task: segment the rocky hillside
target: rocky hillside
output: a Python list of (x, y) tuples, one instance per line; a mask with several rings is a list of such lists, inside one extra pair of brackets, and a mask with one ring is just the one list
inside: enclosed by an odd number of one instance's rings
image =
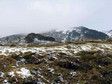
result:
[(4, 45), (5, 44), (20, 44), (25, 43), (25, 40), (24, 39), (26, 35), (24, 34), (16, 34), (12, 35), (0, 38), (0, 44)]
[(111, 84), (112, 82), (112, 44), (100, 43), (89, 43), (81, 44), (78, 42), (80, 44), (69, 43), (67, 44), (63, 43), (63, 45), (56, 44), (60, 46), (54, 46), (44, 47), (46, 46), (40, 47), (33, 47), (17, 46), (13, 47), (5, 46), (1, 46), (0, 49), (0, 84)]
[(55, 30), (48, 32), (42, 34), (46, 36), (51, 36), (55, 38), (57, 42), (58, 41), (74, 41), (82, 39), (83, 40), (92, 40), (105, 39), (109, 38), (108, 35), (105, 34), (101, 32), (95, 30), (89, 29), (85, 27), (81, 27), (83, 26), (79, 27), (75, 27), (70, 29), (59, 30)]
[(111, 39), (112, 37), (112, 30), (109, 31), (105, 33), (108, 35)]
[(45, 42), (45, 44), (47, 40), (49, 42), (50, 41), (54, 41), (56, 40), (52, 37), (50, 37), (44, 36), (40, 34), (31, 33), (29, 34), (25, 37), (26, 44), (27, 43), (40, 43)]
[(56, 40), (52, 37), (50, 37), (44, 36), (40, 34), (31, 33), (27, 35), (19, 34), (17, 34), (4, 37), (0, 39), (0, 44), (4, 45), (7, 44), (21, 44), (34, 43), (46, 43), (51, 42)]
[(95, 30), (89, 29), (85, 27), (81, 27), (83, 26), (79, 27), (76, 27), (69, 29), (55, 30), (48, 32), (38, 34), (32, 33), (26, 35), (20, 34), (13, 35), (5, 37), (0, 39), (0, 44), (4, 45), (5, 44), (20, 44), (35, 43), (39, 43), (39, 44), (43, 43), (47, 43), (56, 41), (63, 42), (67, 41), (71, 41), (84, 40), (82, 41), (87, 40), (100, 40), (109, 38), (109, 35), (111, 38), (111, 31), (107, 33), (106, 34)]

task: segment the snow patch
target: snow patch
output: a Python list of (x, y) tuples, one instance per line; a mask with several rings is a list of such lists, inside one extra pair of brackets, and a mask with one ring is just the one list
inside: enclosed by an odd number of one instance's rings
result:
[(15, 75), (13, 71), (11, 72), (9, 72), (8, 75), (10, 75), (12, 77), (16, 76)]
[(21, 75), (23, 79), (28, 77), (32, 76), (29, 70), (25, 68), (21, 68), (21, 71), (17, 71), (16, 73), (20, 75), (20, 77)]
[(0, 72), (0, 77), (3, 77), (4, 75), (4, 73), (2, 72)]
[(70, 72), (70, 74), (72, 77), (77, 76), (77, 73), (75, 72)]
[(51, 68), (48, 68), (49, 72), (52, 72), (50, 73), (54, 74), (55, 70)]

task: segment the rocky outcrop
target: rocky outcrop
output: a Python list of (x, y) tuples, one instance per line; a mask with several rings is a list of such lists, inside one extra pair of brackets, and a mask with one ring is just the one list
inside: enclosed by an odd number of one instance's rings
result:
[(39, 41), (54, 41), (56, 40), (52, 37), (47, 37), (39, 34), (31, 33), (29, 34), (25, 37), (26, 44), (27, 43), (35, 43)]

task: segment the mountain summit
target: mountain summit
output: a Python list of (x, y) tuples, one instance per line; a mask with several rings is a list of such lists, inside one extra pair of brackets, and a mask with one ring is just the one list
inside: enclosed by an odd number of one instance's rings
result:
[(56, 30), (55, 30), (48, 32), (43, 33), (43, 35), (47, 36), (51, 36), (55, 38), (57, 42), (58, 41), (74, 41), (82, 39), (85, 40), (92, 40), (105, 39), (109, 38), (108, 35), (107, 35), (104, 33), (94, 30), (86, 28), (86, 27), (81, 26), (79, 27), (75, 27), (70, 29)]

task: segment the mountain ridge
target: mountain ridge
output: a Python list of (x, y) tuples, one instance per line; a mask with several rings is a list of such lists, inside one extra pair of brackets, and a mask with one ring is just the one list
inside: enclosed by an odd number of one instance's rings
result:
[[(57, 42), (57, 41), (60, 42), (70, 41), (85, 40), (99, 40), (108, 39), (110, 37), (109, 34), (111, 32), (105, 33), (95, 30), (87, 28), (87, 27), (80, 26), (78, 27), (74, 27), (69, 29), (65, 28), (67, 29), (57, 29), (49, 31), (42, 33), (33, 33), (33, 37), (32, 34), (31, 37), (31, 39), (29, 37), (28, 39), (25, 38), (32, 33), (26, 34), (16, 34), (0, 38), (0, 44), (22, 44), (29, 43), (29, 42), (26, 41), (29, 40), (30, 40), (32, 39), (33, 41), (35, 40), (35, 42), (31, 42), (30, 43), (46, 43), (49, 41), (50, 42), (54, 41)], [(41, 40), (40, 38), (41, 36)], [(52, 41), (51, 40), (52, 37)], [(39, 39), (36, 39), (37, 38)]]
[[(105, 39), (109, 38), (105, 33), (95, 30), (91, 29), (81, 26), (79, 27), (74, 27), (70, 29), (60, 30), (55, 30), (44, 33), (42, 34), (46, 36), (51, 36), (55, 38), (56, 38), (57, 41), (75, 41), (80, 39), (87, 40), (101, 39)], [(94, 35), (95, 34), (97, 35)]]

